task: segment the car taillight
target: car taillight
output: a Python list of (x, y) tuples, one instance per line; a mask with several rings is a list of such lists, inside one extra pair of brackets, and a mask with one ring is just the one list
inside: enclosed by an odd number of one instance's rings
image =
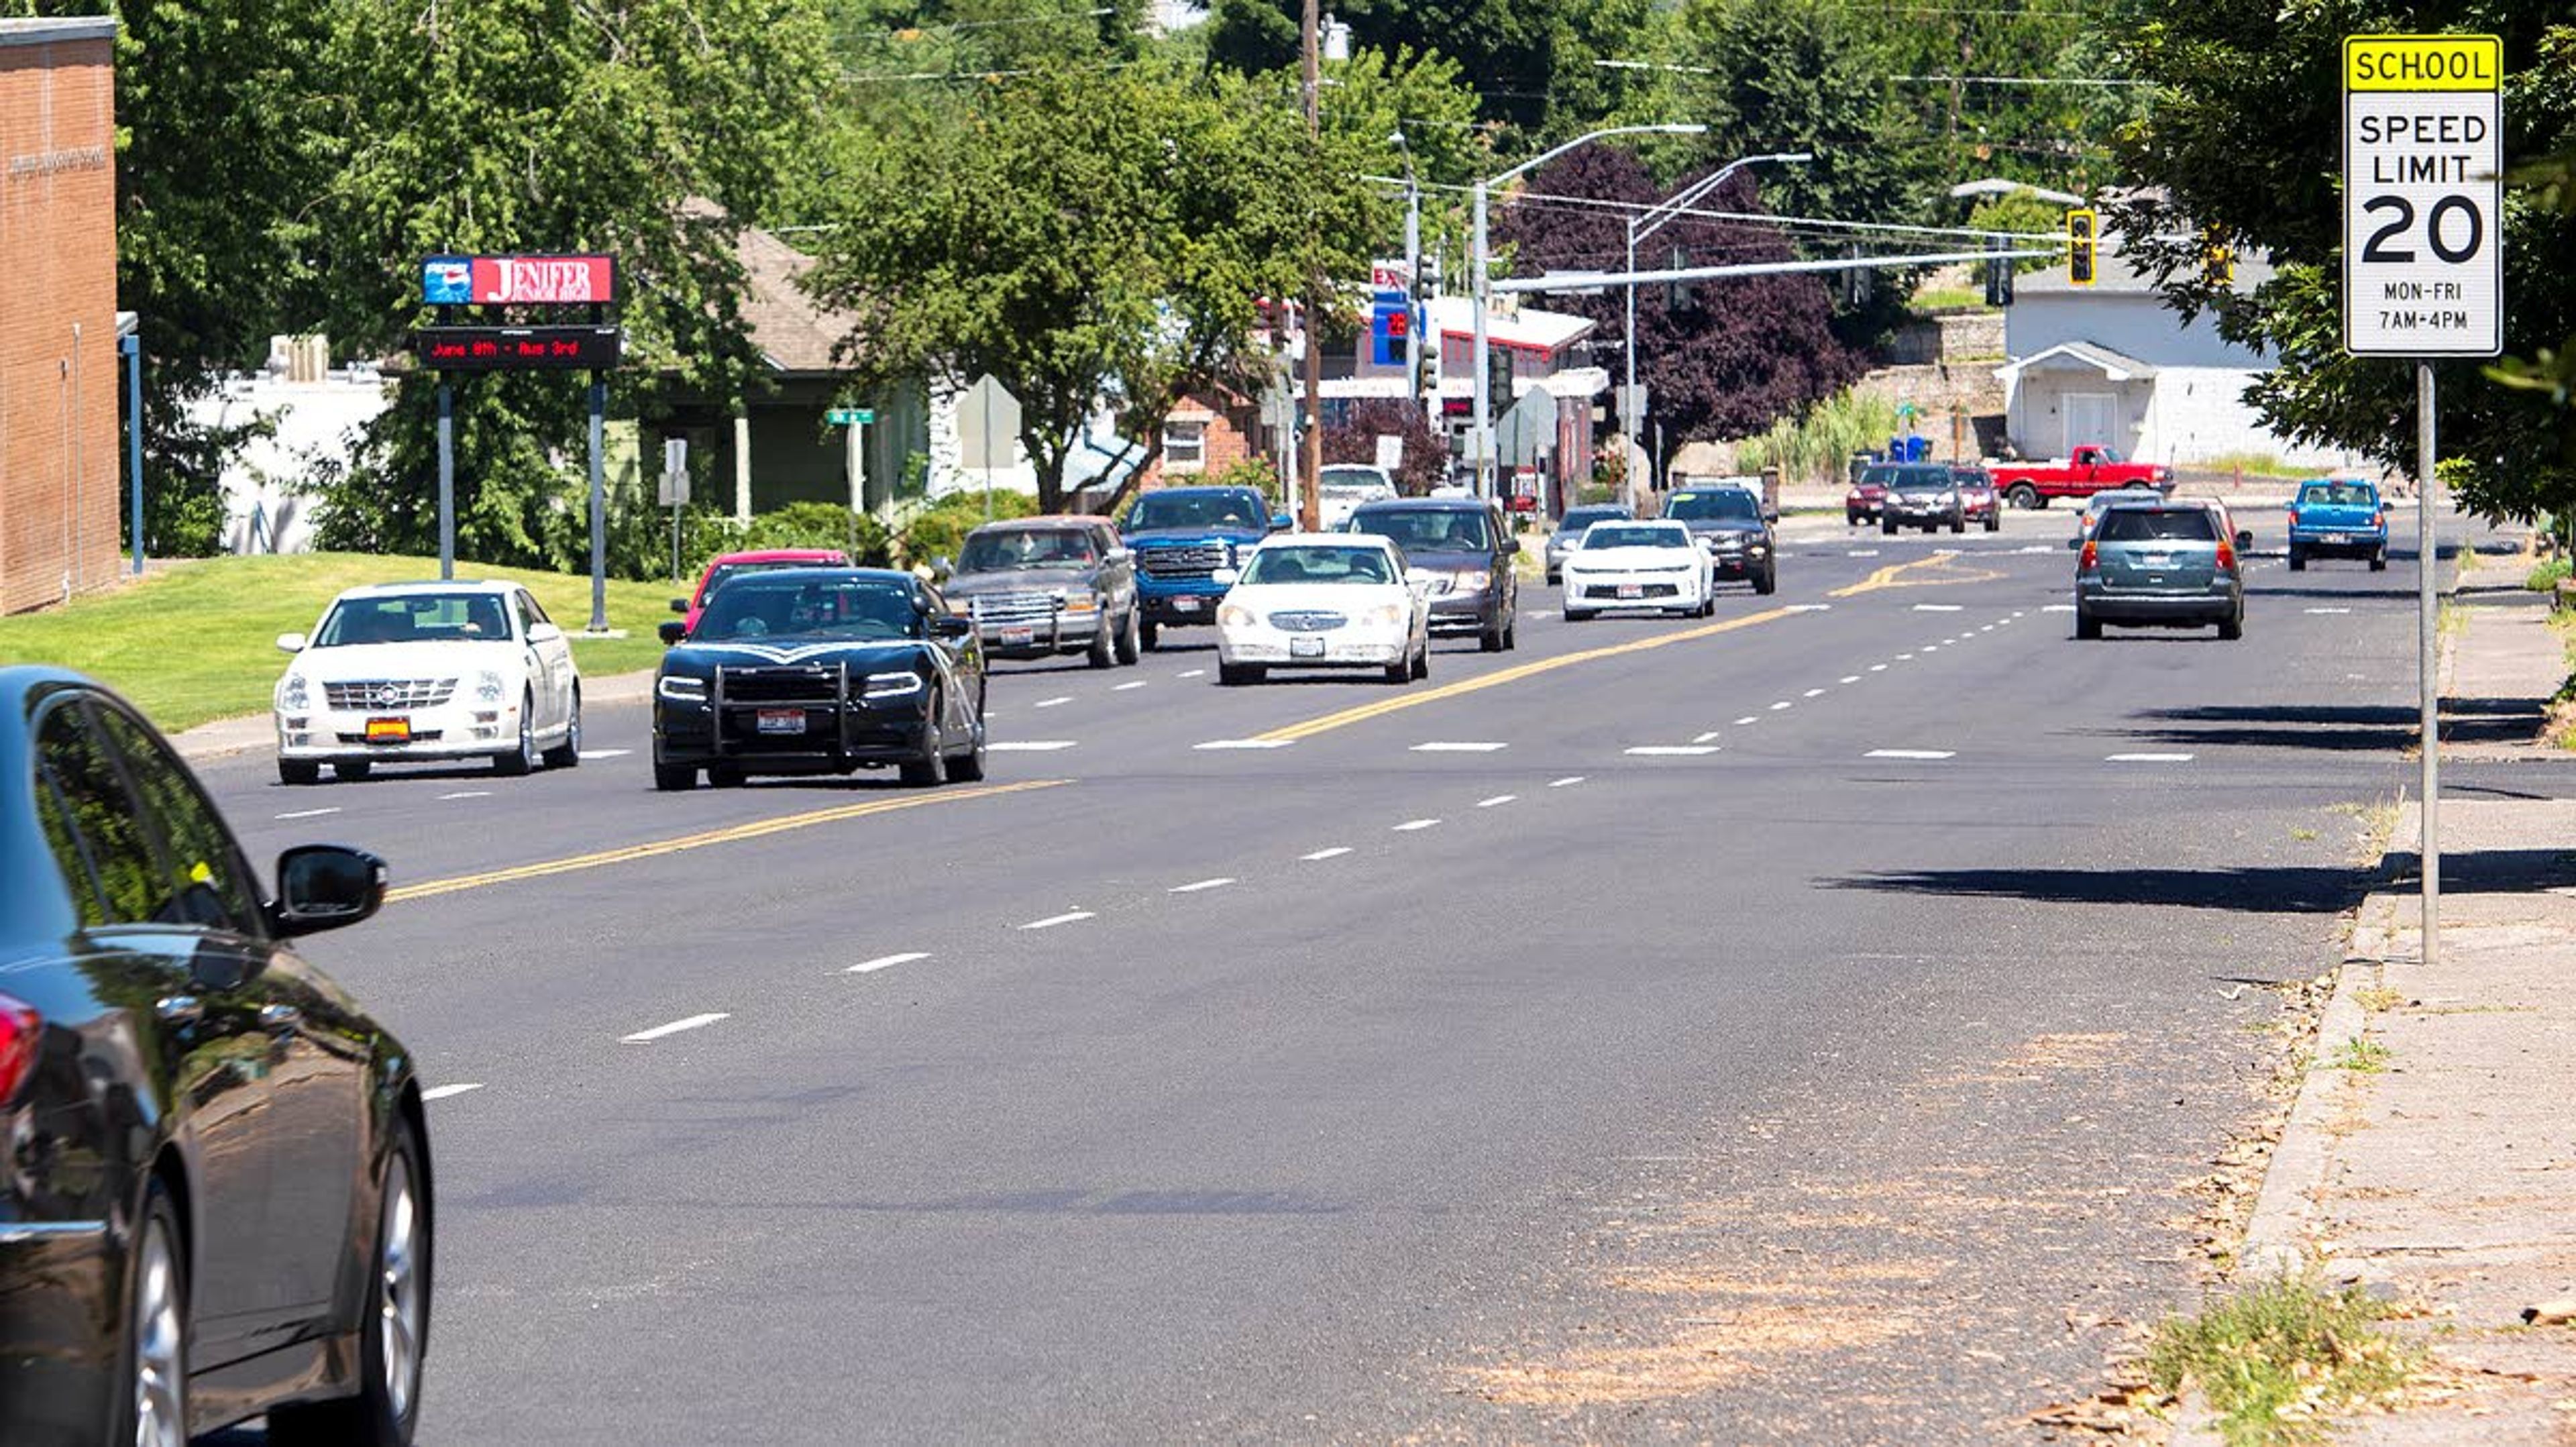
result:
[(2216, 567), (2219, 572), (2234, 572), (2237, 566), (2236, 554), (2230, 541), (2222, 540), (2217, 544), (2216, 557)]
[(6, 995), (0, 995), (0, 1104), (13, 1097), (35, 1063), (41, 1038), (43, 1023), (41, 1016), (32, 1008)]
[(2098, 545), (2096, 541), (2088, 539), (2083, 544), (2079, 557), (2079, 571), (2090, 571), (2096, 569), (2098, 558)]

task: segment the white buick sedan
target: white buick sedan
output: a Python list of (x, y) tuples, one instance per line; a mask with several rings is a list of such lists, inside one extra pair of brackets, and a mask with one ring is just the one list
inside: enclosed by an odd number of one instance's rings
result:
[(1709, 552), (1697, 544), (1686, 522), (1659, 520), (1613, 521), (1595, 522), (1561, 564), (1565, 619), (1580, 622), (1608, 609), (1651, 609), (1706, 617), (1714, 610), (1713, 565)]
[(1383, 538), (1342, 534), (1284, 534), (1262, 542), (1230, 585), (1217, 611), (1219, 682), (1230, 685), (1260, 682), (1272, 668), (1377, 668), (1395, 684), (1428, 676), (1428, 589), (1408, 580), (1403, 554)]
[(500, 582), (449, 582), (370, 586), (349, 590), (333, 601), (311, 634), (282, 634), (278, 648), (295, 657), (273, 694), (280, 779), (289, 785), (316, 783), (325, 763), (342, 779), (364, 778), (378, 762), (490, 759), (503, 775), (526, 774), (539, 765), (569, 767), (579, 762), (581, 739), (581, 685), (566, 637), (523, 586)]

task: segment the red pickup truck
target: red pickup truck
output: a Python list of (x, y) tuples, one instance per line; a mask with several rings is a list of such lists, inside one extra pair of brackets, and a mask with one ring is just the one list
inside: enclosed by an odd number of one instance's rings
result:
[(2112, 447), (2078, 446), (2069, 460), (2030, 463), (1986, 462), (1995, 487), (2013, 507), (2044, 508), (2051, 498), (2084, 498), (2105, 490), (2125, 488), (2150, 489), (2169, 495), (2175, 484), (2171, 467), (2123, 461)]

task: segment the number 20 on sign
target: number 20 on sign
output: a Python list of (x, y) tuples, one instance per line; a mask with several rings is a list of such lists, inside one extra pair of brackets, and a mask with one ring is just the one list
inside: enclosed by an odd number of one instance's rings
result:
[(2427, 358), (2494, 356), (2502, 350), (2501, 139), (2501, 42), (2491, 35), (2349, 36), (2344, 46), (2344, 336), (2353, 354)]

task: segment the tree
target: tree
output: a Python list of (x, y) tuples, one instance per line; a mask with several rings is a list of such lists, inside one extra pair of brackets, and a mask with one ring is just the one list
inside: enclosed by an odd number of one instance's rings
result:
[(1337, 424), (1327, 427), (1323, 434), (1322, 461), (1327, 464), (1376, 464), (1378, 437), (1393, 436), (1402, 440), (1402, 460), (1394, 474), (1399, 493), (1409, 496), (1425, 495), (1446, 480), (1447, 443), (1418, 406), (1393, 398), (1370, 398), (1354, 401)]
[[(2301, 442), (2360, 451), (2394, 468), (2415, 466), (2412, 367), (2390, 359), (2349, 357), (2342, 351), (2339, 308), (2341, 43), (2344, 35), (2396, 30), (2500, 34), (2506, 63), (2504, 153), (2508, 158), (2564, 151), (2576, 142), (2576, 29), (2519, 0), (2421, 0), (2397, 13), (2355, 0), (2278, 7), (2246, 0), (2186, 8), (2124, 0), (2106, 17), (2127, 71), (2158, 83), (2158, 104), (2120, 140), (2123, 163), (2143, 185), (2108, 209), (2104, 226), (2185, 317), (2211, 312), (2223, 337), (2268, 353), (2278, 364), (2248, 388), (2247, 398), (2274, 431)], [(2522, 391), (2495, 381), (2474, 361), (2438, 365), (2440, 447), (2465, 503), (2490, 516), (2523, 518), (2576, 507), (2576, 411), (2554, 407), (2546, 391)], [(2503, 214), (2507, 352), (2532, 358), (2576, 328), (2576, 221), (2517, 192)], [(2273, 275), (2248, 295), (2212, 286), (2203, 278), (2202, 249), (2211, 239), (2272, 262)]]
[[(1636, 367), (1664, 436), (1663, 462), (1688, 439), (1745, 437), (1758, 433), (1848, 385), (1862, 371), (1860, 358), (1833, 336), (1828, 287), (1814, 274), (1779, 274), (1638, 289)], [(1627, 217), (1663, 194), (1635, 155), (1619, 147), (1599, 146), (1578, 150), (1533, 174), (1532, 193), (1621, 203), (1627, 210), (1522, 200), (1503, 211), (1496, 233), (1515, 248), (1515, 270), (1529, 276), (1552, 270), (1621, 270), (1625, 263)], [(1684, 218), (1654, 232), (1638, 251), (1639, 268), (1738, 264), (1792, 260), (1788, 240), (1775, 225)], [(1610, 353), (1624, 330), (1625, 293), (1616, 287), (1598, 296), (1555, 298), (1550, 305), (1579, 312), (1598, 323), (1596, 351)], [(1707, 200), (1709, 210), (1756, 213), (1762, 210), (1750, 172), (1738, 172)]]
[(883, 382), (929, 373), (961, 386), (990, 373), (1022, 402), (1021, 443), (1036, 466), (1043, 509), (1063, 507), (1063, 466), (1095, 411), (1107, 405), (1152, 461), (1170, 408), (1191, 392), (1255, 387), (1269, 360), (1255, 345), (1261, 299), (1303, 293), (1311, 277), (1354, 274), (1383, 204), (1358, 182), (1362, 157), (1344, 137), (1311, 142), (1283, 84), (1226, 79), (1205, 88), (1142, 67), (1099, 74), (1049, 69), (982, 88), (956, 127), (933, 125), (887, 139), (850, 183), (839, 225), (823, 236), (815, 279), (818, 292), (859, 318), (849, 348), (862, 377)]

